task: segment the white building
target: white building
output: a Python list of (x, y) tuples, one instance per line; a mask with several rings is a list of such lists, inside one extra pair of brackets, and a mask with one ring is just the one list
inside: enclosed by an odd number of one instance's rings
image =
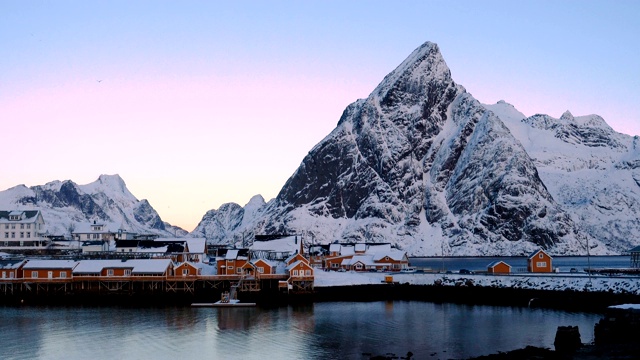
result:
[(49, 245), (49, 240), (43, 236), (45, 224), (42, 214), (39, 210), (15, 210), (11, 211), (0, 211), (0, 249), (5, 250), (32, 250), (44, 249)]

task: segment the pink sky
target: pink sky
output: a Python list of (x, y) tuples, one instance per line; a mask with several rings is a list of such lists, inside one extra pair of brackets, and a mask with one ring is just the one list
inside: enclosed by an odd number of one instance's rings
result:
[(5, 149), (16, 151), (17, 155), (4, 157), (0, 191), (19, 184), (32, 186), (66, 178), (82, 185), (96, 180), (100, 174), (119, 174), (137, 199), (147, 199), (165, 221), (192, 231), (206, 211), (230, 201), (244, 205), (253, 195), (261, 194), (268, 200), (276, 195), (310, 149), (334, 129), (346, 105), (369, 94), (377, 84), (419, 45), (428, 40), (438, 43), (455, 79), (480, 101), (488, 104), (504, 99), (526, 115), (545, 113), (558, 118), (567, 109), (575, 115), (600, 114), (616, 131), (640, 135), (640, 87), (638, 2), (628, 1), (606, 3), (598, 1), (558, 2), (542, 1), (497, 1), (409, 1), (398, 3), (373, 1), (275, 2), (193, 2), (183, 5), (160, 1), (114, 2), (63, 1), (54, 3), (0, 2), (0, 138)]

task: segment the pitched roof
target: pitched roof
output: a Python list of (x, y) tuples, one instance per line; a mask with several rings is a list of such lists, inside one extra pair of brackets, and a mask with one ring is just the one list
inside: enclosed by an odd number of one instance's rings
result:
[(274, 262), (269, 260), (260, 258), (261, 259), (256, 259), (252, 261), (251, 262), (255, 265), (257, 265), (258, 262), (262, 262), (271, 267), (276, 267), (277, 265), (278, 264)]
[(356, 255), (349, 259), (345, 259), (342, 261), (342, 265), (346, 265), (349, 266), (354, 265), (359, 262), (365, 265), (366, 266), (372, 266), (376, 265), (373, 255)]
[(305, 262), (300, 260), (299, 260), (295, 262), (294, 262), (285, 268), (287, 270), (289, 270), (299, 265), (299, 264), (303, 264), (303, 266), (310, 268), (312, 267)]
[(373, 253), (373, 258), (375, 261), (379, 261), (383, 259), (387, 256), (393, 260), (395, 261), (399, 261), (403, 260), (406, 253), (400, 250), (395, 249), (391, 249), (387, 251), (380, 251)]
[(13, 269), (17, 269), (27, 260), (21, 259), (11, 259), (9, 260), (0, 260), (0, 269), (9, 269), (9, 270)]
[(73, 271), (74, 274), (94, 274), (99, 273), (104, 269), (113, 268), (119, 268), (132, 269), (132, 274), (160, 274), (164, 273), (171, 263), (171, 259), (130, 259), (125, 261), (108, 259), (109, 260), (80, 260), (78, 266)]
[(528, 257), (528, 259), (530, 259), (532, 258), (540, 252), (544, 252), (543, 253), (551, 258), (552, 258), (549, 254), (542, 249), (539, 249), (531, 253)]
[(72, 269), (76, 267), (78, 263), (77, 261), (69, 260), (30, 260), (24, 265), (23, 269), (27, 270), (28, 269), (54, 269), (52, 268), (61, 269)]
[(500, 260), (498, 260), (491, 262), (488, 266), (488, 268), (492, 268), (496, 266), (501, 263), (505, 264), (506, 265), (510, 268), (511, 268), (511, 265), (510, 265), (505, 262)]
[(40, 213), (40, 210), (13, 210), (11, 211), (0, 211), (0, 222), (9, 222), (9, 215), (19, 215), (23, 214), (24, 218), (20, 220), (15, 220), (11, 221), (12, 223), (21, 222), (31, 222), (35, 220)]

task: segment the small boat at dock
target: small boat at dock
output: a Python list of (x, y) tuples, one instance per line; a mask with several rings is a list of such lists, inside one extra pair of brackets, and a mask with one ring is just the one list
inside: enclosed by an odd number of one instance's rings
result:
[(240, 302), (237, 298), (237, 289), (240, 284), (236, 284), (231, 287), (231, 292), (223, 292), (219, 301), (212, 303), (192, 303), (191, 306), (194, 307), (251, 307), (256, 306), (256, 303), (246, 303)]

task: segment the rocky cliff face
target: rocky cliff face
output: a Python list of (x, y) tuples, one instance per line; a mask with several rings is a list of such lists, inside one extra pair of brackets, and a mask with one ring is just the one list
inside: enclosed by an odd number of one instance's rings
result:
[[(553, 179), (548, 169), (567, 170), (558, 166), (576, 161), (609, 162), (605, 155), (563, 158), (562, 152), (556, 153), (559, 158), (530, 156), (540, 147), (526, 147), (532, 142), (523, 127), (541, 132), (542, 143), (557, 141), (572, 147), (561, 149), (570, 153), (578, 147), (618, 152), (625, 148), (625, 136), (614, 132), (599, 116), (574, 118), (568, 111), (559, 120), (543, 115), (513, 120), (519, 113), (508, 104), (482, 105), (453, 80), (436, 44), (426, 43), (417, 49), (376, 88), (367, 99), (358, 100), (346, 108), (334, 131), (311, 150), (277, 196), (256, 213), (257, 217), (238, 225), (234, 230), (252, 234), (262, 234), (292, 232), (309, 234), (309, 241), (328, 243), (337, 240), (390, 242), (414, 255), (521, 255), (541, 247), (558, 254), (585, 254), (588, 242), (592, 253), (615, 253), (618, 249), (584, 227), (583, 218), (591, 213), (591, 207), (579, 216), (567, 203), (559, 186), (564, 180)], [(634, 167), (635, 160), (620, 165)], [(201, 227), (211, 223), (204, 218)], [(565, 173), (559, 177), (565, 179), (571, 176)]]

